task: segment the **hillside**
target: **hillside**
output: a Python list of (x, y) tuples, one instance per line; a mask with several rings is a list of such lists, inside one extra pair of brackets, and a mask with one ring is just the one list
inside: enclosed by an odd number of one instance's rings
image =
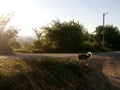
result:
[(35, 39), (35, 37), (33, 36), (18, 36), (17, 39), (18, 42), (21, 43), (32, 43)]
[(97, 68), (95, 68), (94, 63), (91, 63), (91, 65), (89, 67), (77, 64), (75, 60), (76, 59), (61, 57), (63, 58), (53, 57), (44, 57), (42, 58), (35, 57), (31, 58), (1, 58), (0, 61), (0, 90), (119, 90), (119, 88), (111, 83), (109, 79)]

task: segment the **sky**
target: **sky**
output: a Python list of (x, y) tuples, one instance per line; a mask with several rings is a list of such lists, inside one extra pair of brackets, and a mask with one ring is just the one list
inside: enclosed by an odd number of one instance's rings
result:
[(14, 14), (10, 21), (8, 25), (17, 27), (22, 30), (20, 32), (19, 30), (19, 35), (30, 36), (34, 36), (35, 34), (33, 30), (33, 28), (40, 28), (49, 24), (53, 20), (60, 20), (61, 22), (66, 21), (74, 20), (80, 22), (91, 34), (95, 29), (96, 27), (103, 24), (103, 13), (107, 13), (107, 12), (109, 13), (105, 15), (105, 24), (111, 24), (119, 28), (120, 30), (120, 0), (0, 0), (0, 15), (2, 15), (6, 13), (13, 13), (14, 11)]

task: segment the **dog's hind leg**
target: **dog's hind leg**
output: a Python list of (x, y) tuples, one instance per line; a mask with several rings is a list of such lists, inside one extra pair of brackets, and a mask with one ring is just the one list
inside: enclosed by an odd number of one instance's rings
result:
[(81, 64), (82, 63), (80, 59), (79, 61), (78, 57), (77, 60), (78, 64)]
[(79, 60), (79, 64), (82, 64), (82, 62), (83, 61)]
[(89, 59), (85, 60), (86, 67), (87, 66), (89, 65)]

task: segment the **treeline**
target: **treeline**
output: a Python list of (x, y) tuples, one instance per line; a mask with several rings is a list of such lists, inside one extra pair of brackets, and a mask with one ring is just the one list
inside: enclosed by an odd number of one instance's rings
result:
[[(64, 53), (75, 52), (94, 51), (105, 51), (120, 50), (120, 32), (118, 28), (113, 26), (114, 25), (107, 25), (103, 28), (103, 26), (97, 26), (95, 30), (92, 34), (88, 32), (86, 28), (81, 24), (78, 22), (74, 22), (76, 21), (72, 20), (68, 22), (60, 22), (59, 20), (55, 20), (50, 23), (50, 24), (39, 29), (34, 29), (34, 30), (36, 34), (37, 39), (33, 42), (32, 47), (32, 51), (35, 52), (60, 52)], [(104, 29), (104, 46), (103, 43), (103, 31)]]
[[(23, 48), (23, 46), (24, 46), (24, 50), (28, 52), (33, 52), (37, 53), (46, 52), (67, 53), (74, 52), (95, 51), (105, 51), (120, 50), (120, 32), (118, 28), (113, 26), (114, 25), (107, 25), (103, 28), (103, 26), (97, 26), (94, 32), (93, 33), (89, 33), (85, 27), (81, 24), (80, 23), (73, 20), (62, 22), (58, 20), (56, 20), (52, 21), (49, 25), (43, 26), (44, 27), (38, 29), (36, 28), (33, 29), (35, 33), (36, 37), (36, 39), (32, 44), (26, 43), (24, 44), (26, 45), (19, 46), (21, 45), (16, 41), (16, 37), (18, 33), (19, 30), (13, 26), (6, 28), (6, 26), (11, 18), (9, 14), (8, 15), (0, 17), (0, 54), (5, 54), (13, 51), (13, 49), (17, 48)], [(103, 45), (103, 31), (104, 29), (104, 48)]]

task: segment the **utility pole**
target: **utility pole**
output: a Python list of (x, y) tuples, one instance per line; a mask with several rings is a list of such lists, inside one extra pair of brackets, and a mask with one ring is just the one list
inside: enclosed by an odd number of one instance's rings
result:
[(105, 41), (104, 36), (104, 32), (105, 20), (105, 15), (109, 13), (107, 12), (105, 13), (103, 13), (103, 28), (102, 35), (103, 33), (102, 42), (102, 46), (104, 49), (104, 43)]

